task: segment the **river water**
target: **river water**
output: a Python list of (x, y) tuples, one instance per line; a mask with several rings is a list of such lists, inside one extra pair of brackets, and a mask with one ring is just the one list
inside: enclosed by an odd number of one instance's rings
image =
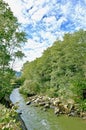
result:
[(26, 126), (27, 130), (86, 130), (86, 120), (83, 120), (79, 118), (74, 117), (62, 116), (57, 117), (52, 110), (47, 110), (49, 111), (45, 112), (39, 108), (34, 107), (31, 105), (28, 106), (28, 104), (27, 106), (22, 96), (19, 92), (19, 91), (18, 87), (17, 89), (14, 89), (10, 96), (11, 101), (15, 104), (16, 103), (18, 103), (18, 107), (19, 106), (17, 111), (20, 112), (22, 112), (22, 114), (20, 115)]

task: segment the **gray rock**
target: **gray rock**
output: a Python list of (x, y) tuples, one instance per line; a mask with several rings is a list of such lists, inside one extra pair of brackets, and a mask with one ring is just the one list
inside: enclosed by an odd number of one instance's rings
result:
[(30, 105), (31, 103), (31, 101), (29, 101), (25, 103), (27, 104), (25, 105)]
[(86, 120), (86, 117), (81, 118), (84, 120)]
[(59, 110), (60, 112), (59, 108), (55, 107), (54, 112), (54, 114), (59, 114)]
[(50, 108), (50, 106), (47, 102), (47, 104), (45, 104), (44, 108)]

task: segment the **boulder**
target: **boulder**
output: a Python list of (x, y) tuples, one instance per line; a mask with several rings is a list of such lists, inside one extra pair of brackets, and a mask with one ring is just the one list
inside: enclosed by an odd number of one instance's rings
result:
[(58, 106), (59, 102), (60, 104), (60, 99), (59, 98), (55, 98), (53, 101), (53, 105), (56, 106)]
[(39, 102), (39, 104), (38, 102), (39, 106), (44, 106), (45, 104), (45, 102)]
[(44, 105), (44, 108), (50, 108), (50, 104), (48, 103)]
[(70, 116), (71, 116), (75, 117), (77, 115), (76, 112), (71, 112), (67, 115)]
[(86, 117), (86, 112), (80, 112), (80, 117)]
[(54, 113), (55, 114), (59, 114), (60, 109), (56, 107), (55, 106)]
[(27, 104), (25, 105), (30, 105), (31, 103), (31, 101), (29, 101), (25, 103)]

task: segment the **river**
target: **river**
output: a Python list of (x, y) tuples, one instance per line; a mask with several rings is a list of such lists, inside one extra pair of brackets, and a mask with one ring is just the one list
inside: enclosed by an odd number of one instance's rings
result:
[(17, 111), (23, 113), (20, 115), (25, 124), (25, 125), (27, 129), (28, 130), (86, 130), (86, 120), (83, 120), (79, 118), (73, 117), (63, 116), (65, 115), (59, 116), (57, 117), (52, 110), (49, 110), (45, 112), (38, 107), (34, 107), (31, 105), (27, 106), (29, 105), (26, 105), (26, 104), (23, 97), (22, 96), (19, 92), (19, 91), (18, 87), (17, 89), (14, 89), (10, 96), (11, 101), (15, 104), (16, 103), (18, 102), (18, 106), (19, 106)]

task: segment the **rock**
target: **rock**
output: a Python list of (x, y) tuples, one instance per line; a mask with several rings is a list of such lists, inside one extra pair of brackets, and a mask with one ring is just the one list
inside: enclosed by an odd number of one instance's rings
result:
[(80, 112), (80, 117), (86, 117), (86, 112)]
[(63, 105), (63, 110), (65, 113), (69, 113), (68, 105), (66, 104)]
[(54, 112), (54, 114), (59, 114), (59, 110), (60, 112), (59, 108), (55, 107)]
[(60, 100), (61, 99), (57, 98), (53, 100), (53, 104), (54, 106), (58, 106), (59, 102), (60, 104)]
[(81, 118), (84, 120), (86, 120), (86, 117)]
[(39, 101), (38, 97), (37, 99), (34, 100), (34, 103), (38, 103)]
[(34, 103), (38, 103), (43, 102), (43, 101), (42, 97), (37, 97), (34, 101)]
[(50, 105), (48, 103), (44, 105), (44, 108), (50, 108)]
[(50, 108), (53, 109), (56, 107), (52, 105), (51, 106), (50, 104)]
[(30, 100), (33, 102), (36, 100), (34, 98)]
[(70, 112), (71, 111), (75, 110), (74, 105), (75, 104), (68, 104), (68, 108)]
[(76, 113), (75, 112), (72, 112), (67, 115), (69, 116), (74, 116), (72, 117), (76, 116)]
[(45, 102), (41, 102), (37, 104), (39, 104), (39, 106), (44, 106), (45, 104)]
[(62, 111), (63, 113), (64, 109), (63, 104), (61, 102), (58, 106), (61, 112)]
[(25, 105), (30, 105), (31, 103), (31, 101), (29, 101), (25, 103), (27, 104)]

